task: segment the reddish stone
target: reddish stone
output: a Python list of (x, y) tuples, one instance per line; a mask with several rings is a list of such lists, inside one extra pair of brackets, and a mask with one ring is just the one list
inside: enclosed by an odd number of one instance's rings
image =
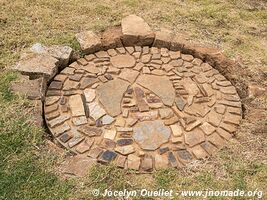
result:
[(120, 25), (116, 27), (110, 27), (108, 28), (102, 33), (100, 38), (101, 40), (103, 50), (113, 49), (119, 47), (123, 46), (121, 42), (122, 33)]

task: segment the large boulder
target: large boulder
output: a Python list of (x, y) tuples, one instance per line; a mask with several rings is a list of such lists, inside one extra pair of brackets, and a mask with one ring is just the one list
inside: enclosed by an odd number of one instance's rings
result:
[(155, 35), (154, 33), (148, 24), (141, 18), (135, 15), (130, 15), (124, 18), (123, 18), (121, 23), (122, 29), (122, 35), (123, 33), (122, 40), (124, 46), (135, 46), (133, 45), (140, 46), (151, 46), (153, 43)]
[(47, 46), (47, 47), (39, 43), (36, 43), (30, 48), (31, 52), (38, 54), (47, 54), (55, 58), (60, 61), (59, 62), (58, 65), (60, 69), (62, 69), (68, 66), (69, 62), (73, 59), (73, 54), (74, 52), (72, 48), (68, 46), (62, 45), (57, 45)]
[(72, 58), (74, 52), (72, 48), (68, 46), (55, 45), (51, 45), (53, 46), (46, 47), (46, 50), (48, 54), (59, 60), (59, 68), (62, 69), (68, 66), (69, 63)]
[(26, 53), (24, 54), (23, 54), (18, 62), (14, 67), (14, 69), (20, 72), (22, 73), (20, 74), (26, 75), (30, 77), (30, 79), (36, 79), (34, 78), (44, 77), (49, 81), (57, 74), (58, 70), (58, 63), (59, 63), (58, 59), (57, 59), (50, 55), (46, 54)]

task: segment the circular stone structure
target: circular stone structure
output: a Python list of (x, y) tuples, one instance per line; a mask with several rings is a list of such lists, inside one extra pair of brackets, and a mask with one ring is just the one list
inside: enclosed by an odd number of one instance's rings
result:
[(59, 73), (50, 84), (46, 95), (44, 111), (47, 124), (49, 129), (57, 141), (68, 149), (77, 154), (83, 154), (93, 158), (102, 163), (113, 162), (119, 167), (143, 171), (151, 171), (170, 166), (175, 167), (182, 167), (196, 159), (202, 159), (211, 155), (225, 145), (235, 131), (241, 120), (241, 102), (234, 86), (214, 68), (201, 60), (190, 55), (183, 54), (179, 51), (171, 51), (165, 48), (134, 46), (136, 47), (124, 47), (102, 51), (87, 55), (70, 65)]

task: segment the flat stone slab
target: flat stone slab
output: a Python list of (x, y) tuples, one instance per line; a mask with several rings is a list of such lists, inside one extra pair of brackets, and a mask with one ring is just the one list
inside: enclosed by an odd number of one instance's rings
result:
[(171, 133), (170, 128), (166, 127), (163, 123), (162, 121), (156, 120), (157, 121), (146, 122), (142, 122), (136, 125), (133, 130), (133, 137), (138, 144), (139, 144), (142, 149), (147, 150), (155, 150), (160, 147), (161, 144), (167, 143)]
[[(119, 115), (121, 112), (121, 108), (120, 106), (122, 98), (124, 93), (127, 89), (130, 84), (126, 81), (119, 79), (115, 79), (103, 84), (97, 88), (97, 93), (99, 97), (99, 100), (104, 107), (108, 114), (114, 117), (115, 116)], [(110, 92), (113, 91), (115, 92)]]
[(123, 68), (130, 68), (134, 67), (136, 61), (135, 60), (133, 56), (129, 55), (116, 55), (118, 56), (111, 57), (111, 64), (115, 67), (120, 69)]
[(73, 117), (82, 116), (86, 115), (85, 114), (83, 103), (82, 99), (80, 95), (73, 95), (69, 97), (69, 104), (71, 112)]
[(160, 97), (163, 103), (168, 106), (172, 106), (174, 102), (175, 96), (175, 90), (170, 80), (166, 77), (157, 76), (153, 75), (142, 75), (138, 77), (137, 82), (140, 85), (150, 90)]

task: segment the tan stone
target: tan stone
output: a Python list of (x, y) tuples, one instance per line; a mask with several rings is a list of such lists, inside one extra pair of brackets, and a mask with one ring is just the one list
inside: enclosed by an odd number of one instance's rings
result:
[(227, 140), (230, 140), (232, 138), (232, 134), (231, 134), (223, 129), (221, 128), (217, 128), (216, 132), (222, 137)]
[(190, 131), (197, 127), (201, 124), (201, 121), (197, 120), (195, 122), (191, 123), (188, 125), (187, 125), (185, 129), (187, 130), (185, 131)]
[(207, 157), (208, 157), (208, 153), (200, 146), (198, 145), (192, 148), (193, 155), (194, 154), (195, 155), (197, 159), (201, 159)]
[(131, 46), (135, 45), (144, 46), (148, 46), (152, 45), (154, 38), (154, 34), (153, 32), (147, 23), (141, 18), (135, 15), (130, 15), (122, 19), (121, 25), (122, 27), (122, 35), (123, 33), (122, 40), (124, 46)]
[(162, 119), (164, 119), (169, 118), (173, 116), (173, 113), (172, 109), (168, 108), (161, 108), (163, 109), (159, 109), (159, 114)]
[(135, 118), (141, 121), (156, 120), (158, 116), (158, 111), (156, 110), (150, 110), (152, 111), (144, 112), (138, 112), (133, 114), (133, 118)]
[(141, 161), (140, 157), (137, 156), (133, 154), (129, 154), (131, 155), (128, 155), (127, 160), (127, 165), (128, 169), (139, 170), (140, 165)]
[(70, 116), (62, 115), (58, 117), (49, 121), (48, 120), (48, 125), (52, 128), (61, 124), (62, 124), (69, 119), (70, 119)]
[(81, 116), (85, 116), (85, 113), (83, 103), (81, 96), (82, 95), (73, 95), (69, 97), (69, 106), (73, 117)]
[(215, 153), (217, 150), (217, 148), (209, 142), (205, 141), (207, 142), (205, 142), (199, 145), (205, 150), (207, 151), (205, 152), (207, 152), (211, 155)]
[(125, 68), (130, 68), (134, 67), (136, 61), (135, 60), (133, 56), (129, 55), (116, 55), (118, 56), (111, 57), (110, 61), (113, 66), (120, 69)]
[(144, 158), (142, 160), (140, 169), (144, 171), (152, 171), (153, 169), (153, 160), (151, 156), (144, 156)]
[(45, 105), (48, 106), (53, 104), (59, 101), (60, 97), (58, 96), (52, 96), (50, 97), (46, 97), (45, 101)]
[(107, 139), (114, 140), (116, 136), (116, 130), (110, 130), (106, 129), (105, 128), (103, 137)]
[(169, 125), (171, 125), (176, 123), (180, 120), (179, 119), (175, 114), (174, 116), (164, 121), (164, 124), (168, 126)]
[(208, 114), (207, 120), (208, 118), (209, 123), (215, 126), (219, 126), (222, 119), (222, 115), (221, 115), (217, 113), (213, 110)]
[(80, 177), (84, 177), (89, 173), (89, 169), (95, 164), (95, 161), (93, 159), (80, 155), (72, 157), (68, 160), (61, 166), (63, 173), (71, 175), (74, 175)]
[(84, 94), (86, 101), (87, 102), (91, 102), (95, 99), (96, 95), (95, 90), (93, 89), (88, 88), (84, 90)]
[(154, 158), (155, 158), (155, 169), (158, 170), (166, 168), (168, 168), (168, 157), (166, 155), (162, 155), (156, 154)]
[(200, 127), (205, 134), (209, 135), (213, 133), (216, 129), (216, 128), (207, 122), (204, 122)]
[(90, 73), (94, 74), (98, 74), (100, 72), (99, 68), (96, 67), (94, 63), (90, 63), (88, 64), (81, 69), (83, 69)]
[(116, 120), (115, 125), (114, 123), (115, 126), (124, 127), (124, 126), (126, 122), (122, 117), (117, 117)]
[(94, 140), (92, 139), (88, 140), (85, 140), (76, 146), (76, 151), (81, 154), (85, 153), (85, 152), (89, 151), (89, 150), (93, 144), (94, 142)]
[(228, 113), (226, 113), (223, 118), (223, 120), (225, 123), (236, 124), (234, 125), (239, 125), (240, 121), (241, 121), (241, 117), (240, 115), (236, 115)]
[(174, 125), (170, 125), (171, 131), (172, 129), (172, 134), (176, 137), (181, 136), (183, 132), (182, 129), (182, 127), (178, 124), (172, 124)]
[(125, 167), (125, 163), (127, 158), (126, 156), (118, 155), (115, 162), (118, 167), (123, 168)]
[(119, 76), (119, 78), (120, 78), (127, 81), (131, 83), (134, 83), (136, 79), (139, 74), (139, 72), (134, 70), (127, 69), (123, 69), (125, 70), (122, 70)]
[(185, 143), (189, 145), (191, 147), (197, 145), (195, 144), (199, 144), (204, 141), (205, 141), (205, 137), (203, 132), (199, 129), (194, 129), (196, 130), (186, 133), (185, 134)]
[(219, 148), (220, 148), (225, 145), (225, 140), (221, 137), (215, 132), (216, 133), (214, 133), (206, 138), (208, 139), (207, 140)]
[(184, 140), (183, 137), (173, 137), (171, 140), (172, 143), (183, 143)]
[(97, 35), (91, 31), (85, 31), (80, 33), (79, 33), (75, 35), (77, 40), (78, 41), (83, 52), (83, 53), (88, 54), (93, 53), (99, 50), (100, 50), (101, 46), (101, 41)]

